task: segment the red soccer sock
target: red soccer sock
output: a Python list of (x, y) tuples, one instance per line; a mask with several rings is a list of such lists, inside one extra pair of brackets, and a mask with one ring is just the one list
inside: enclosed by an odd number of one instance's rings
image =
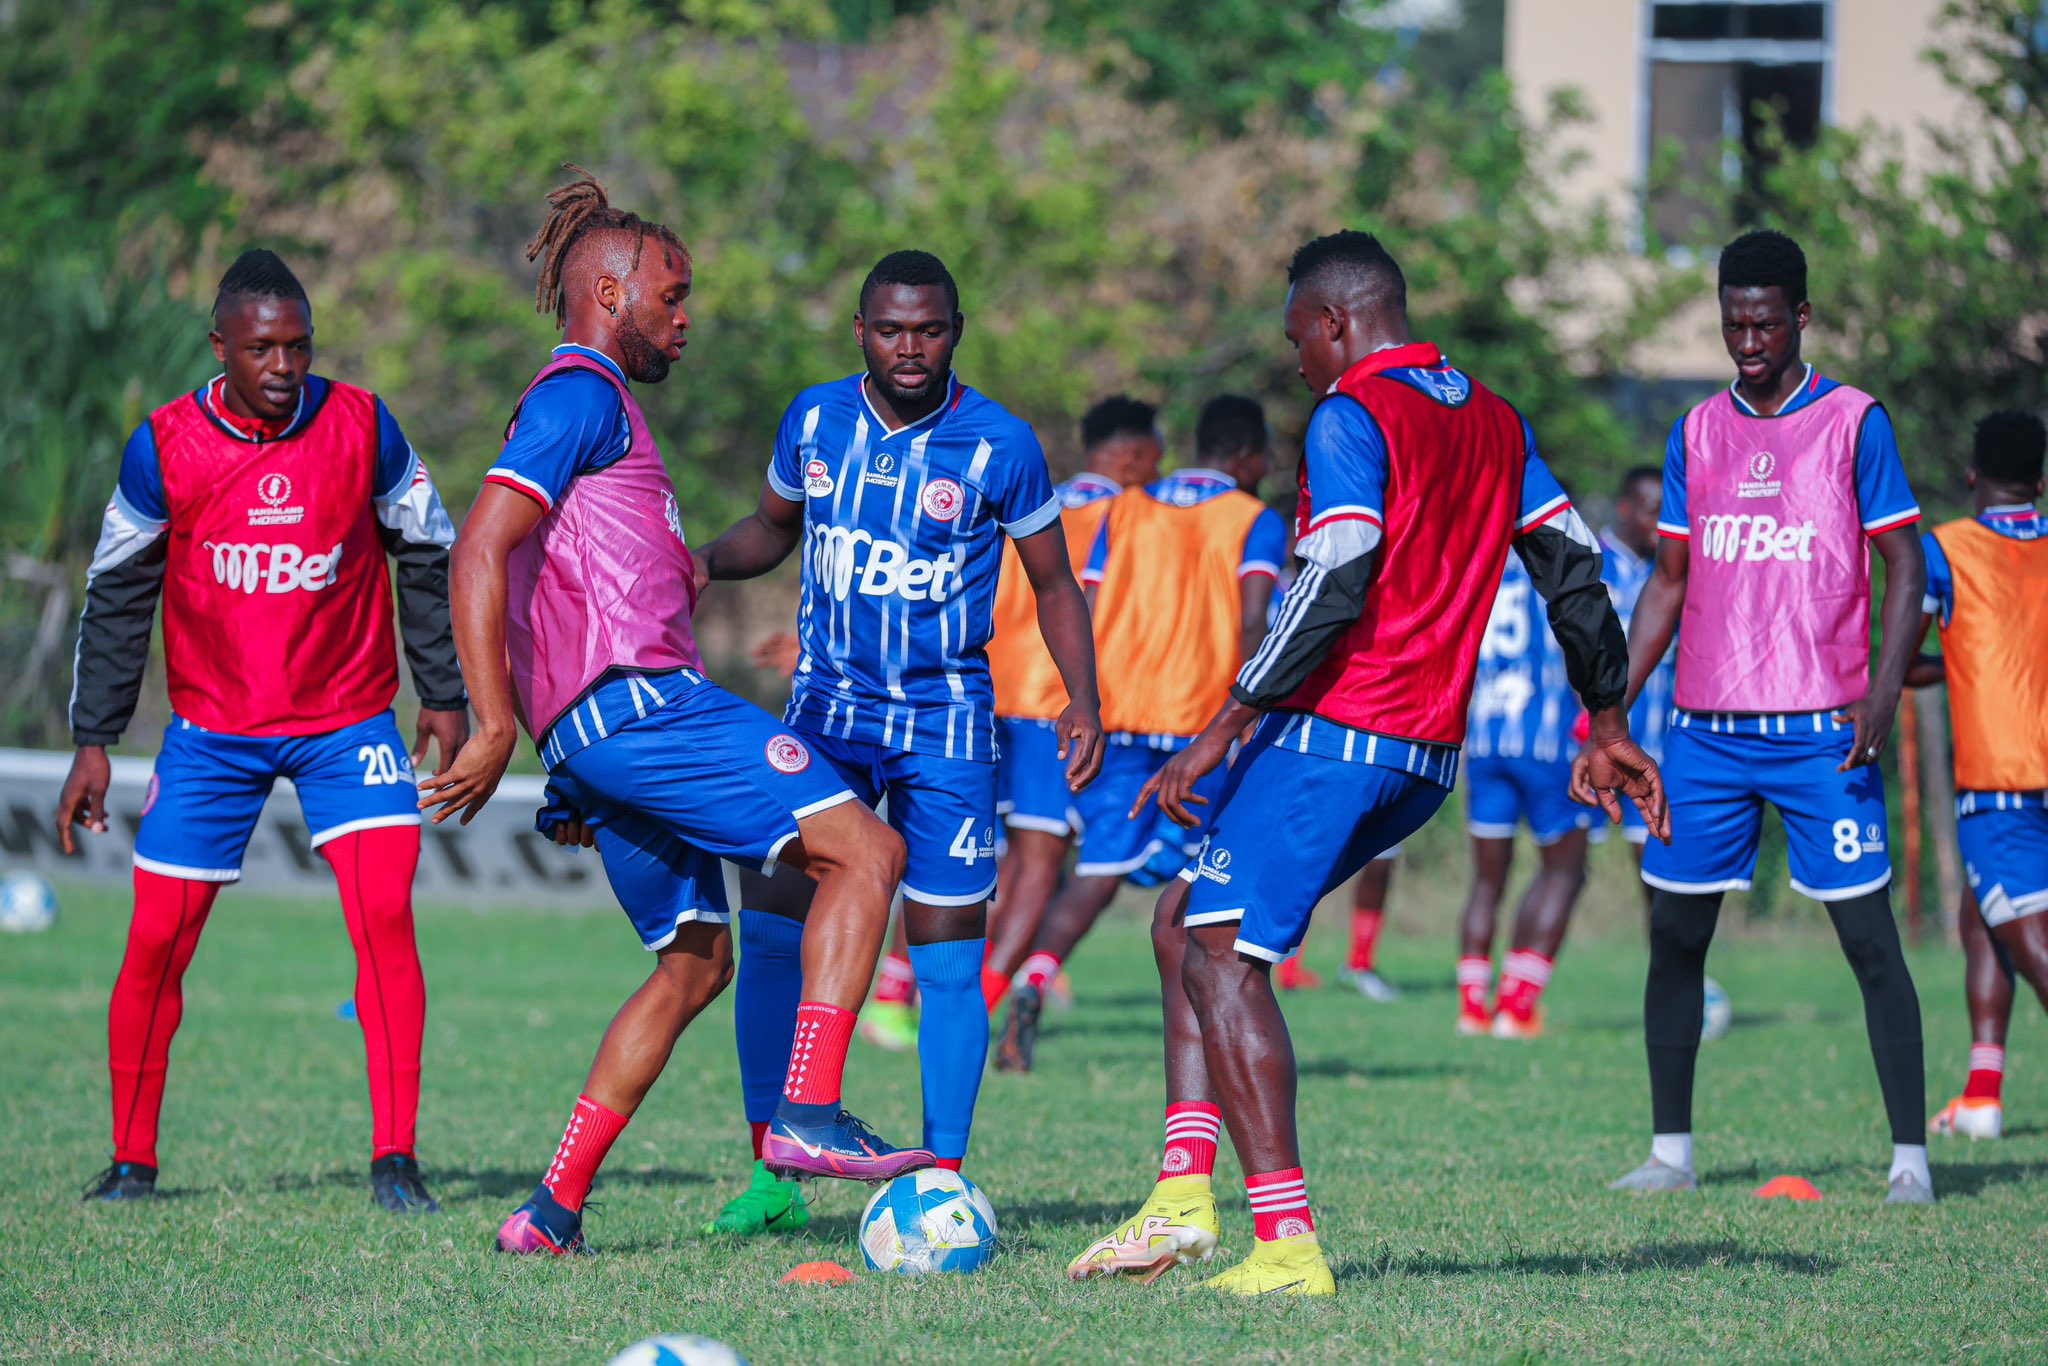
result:
[(2005, 1049), (2001, 1044), (1977, 1043), (1971, 1046), (1968, 1078), (1963, 1095), (1965, 1099), (1977, 1099), (2000, 1100), (2005, 1064)]
[(1505, 963), (1497, 1008), (1519, 1021), (1527, 1021), (1533, 1018), (1539, 999), (1551, 976), (1553, 960), (1532, 950), (1514, 950), (1509, 954)]
[(915, 989), (915, 976), (907, 953), (891, 952), (882, 960), (879, 978), (872, 995), (876, 1004), (909, 1004)]
[(784, 1091), (785, 1099), (796, 1104), (835, 1104), (840, 1100), (844, 1066), (856, 1019), (855, 1012), (823, 1002), (807, 1001), (800, 1003)]
[(1488, 1014), (1487, 996), (1492, 984), (1492, 964), (1489, 958), (1478, 956), (1464, 956), (1457, 961), (1456, 978), (1460, 1001), (1461, 1014), (1484, 1019)]
[(1307, 1199), (1303, 1169), (1298, 1167), (1281, 1171), (1249, 1175), (1246, 1179), (1248, 1198), (1254, 1214), (1256, 1240), (1265, 1242), (1312, 1233), (1314, 1229), (1313, 1217)]
[(1165, 1110), (1165, 1147), (1159, 1178), (1212, 1175), (1218, 1150), (1221, 1121), (1220, 1109), (1217, 1105), (1203, 1102), (1173, 1102)]
[(583, 1095), (579, 1096), (559, 1147), (542, 1181), (557, 1202), (573, 1212), (582, 1209), (595, 1176), (614, 1142), (629, 1122), (629, 1117), (617, 1113)]
[(767, 1121), (750, 1121), (749, 1125), (753, 1155), (756, 1160), (763, 1158), (763, 1147), (768, 1125)]
[(1046, 951), (1035, 951), (1029, 955), (1018, 972), (1015, 985), (1027, 986), (1043, 992), (1051, 981), (1059, 975), (1061, 960), (1058, 956)]
[(411, 894), (422, 838), (417, 826), (385, 826), (350, 832), (325, 841), (319, 849), (334, 870), (358, 967), (355, 988), (356, 1013), (364, 1036), (373, 1125), (373, 1160), (393, 1153), (414, 1154), (427, 991), (415, 941)]
[(961, 1171), (965, 1158), (937, 1158), (934, 1163), (935, 1168), (957, 1172)]
[(986, 1008), (991, 1014), (997, 1009), (1010, 987), (1010, 980), (1007, 976), (987, 965), (985, 960), (981, 973), (981, 986)]
[(115, 1160), (157, 1167), (156, 1141), (170, 1045), (182, 1017), (182, 976), (189, 965), (208, 914), (222, 884), (175, 878), (136, 868), (133, 879), (135, 902), (125, 953), (109, 1002), (108, 1031)]
[(1353, 909), (1351, 920), (1351, 949), (1346, 965), (1348, 969), (1360, 972), (1374, 970), (1376, 944), (1384, 919), (1383, 909)]

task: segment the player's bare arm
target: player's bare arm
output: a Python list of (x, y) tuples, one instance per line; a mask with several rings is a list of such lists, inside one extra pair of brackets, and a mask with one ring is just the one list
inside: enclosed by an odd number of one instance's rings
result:
[(1925, 557), (1917, 530), (1908, 524), (1877, 533), (1871, 540), (1885, 565), (1885, 583), (1880, 613), (1882, 636), (1866, 696), (1842, 708), (1837, 719), (1854, 724), (1853, 746), (1841, 766), (1842, 771), (1875, 763), (1888, 740), (1902, 690), (1926, 629), (1922, 608), (1926, 578)]
[(1276, 580), (1264, 573), (1245, 574), (1239, 581), (1240, 601), (1240, 657), (1248, 660), (1256, 654), (1267, 633), (1269, 616)]
[(713, 580), (742, 580), (760, 576), (779, 566), (797, 546), (803, 533), (804, 506), (800, 502), (783, 497), (772, 488), (764, 485), (757, 509), (696, 553), (698, 588)]
[(1038, 628), (1066, 686), (1070, 702), (1056, 723), (1070, 790), (1077, 792), (1089, 785), (1101, 770), (1103, 740), (1091, 618), (1088, 603), (1075, 579), (1065, 542), (1055, 521), (1051, 526), (1014, 542), (1036, 596)]
[(498, 484), (485, 484), (467, 518), (454, 548), (451, 577), (451, 613), (457, 650), (476, 716), (476, 731), (446, 769), (421, 782), (420, 808), (438, 825), (454, 814), (466, 825), (494, 794), (517, 742), (518, 726), (507, 659), (505, 626), (508, 591), (508, 556), (538, 526), (544, 511), (536, 500)]

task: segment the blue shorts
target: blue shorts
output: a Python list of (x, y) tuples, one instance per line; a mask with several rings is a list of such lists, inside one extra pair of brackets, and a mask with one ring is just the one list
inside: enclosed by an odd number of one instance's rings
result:
[(768, 713), (707, 681), (686, 682), (676, 674), (666, 704), (564, 758), (550, 773), (551, 793), (592, 827), (608, 879), (646, 947), (657, 950), (673, 940), (678, 925), (692, 921), (729, 922), (720, 857), (772, 871), (781, 849), (798, 834), (798, 820), (854, 798), (829, 764), (820, 761), (803, 741)]
[(1596, 822), (1593, 810), (1573, 801), (1569, 795), (1572, 761), (1569, 755), (1557, 761), (1520, 757), (1467, 755), (1463, 766), (1468, 833), (1484, 839), (1513, 839), (1518, 822), (1526, 823), (1539, 847), (1553, 844), (1573, 830), (1591, 830)]
[[(1622, 814), (1621, 827), (1623, 838), (1629, 843), (1640, 846), (1647, 844), (1649, 835), (1647, 824), (1638, 808), (1625, 795), (1619, 798)], [(1603, 813), (1595, 818), (1605, 820)]]
[(2048, 910), (2048, 792), (1978, 793), (1963, 794), (1957, 826), (1958, 843), (1984, 922), (1994, 928), (2020, 918)]
[(906, 844), (906, 870), (901, 889), (904, 898), (933, 906), (967, 906), (986, 900), (996, 888), (997, 768), (996, 763), (897, 750), (870, 743), (804, 731), (803, 737), (862, 801), (874, 807), (887, 797), (886, 818)]
[(1822, 902), (1843, 900), (1887, 886), (1892, 872), (1886, 845), (1888, 825), (1881, 775), (1871, 765), (1837, 773), (1853, 741), (1853, 730), (1824, 713), (1769, 716), (1682, 713), (1667, 737), (1663, 775), (1670, 806), (1672, 844), (1646, 843), (1641, 876), (1652, 887), (1683, 893), (1709, 893), (1750, 887), (1765, 801), (1778, 808), (1786, 831), (1792, 889)]
[[(1201, 848), (1207, 825), (1185, 830), (1152, 803), (1133, 820), (1129, 811), (1145, 783), (1178, 751), (1141, 744), (1105, 743), (1102, 768), (1094, 782), (1075, 797), (1081, 828), (1075, 871), (1076, 876), (1133, 876), (1158, 859), (1175, 864), (1161, 878), (1147, 878), (1144, 885), (1154, 885), (1171, 877)], [(1208, 798), (1209, 806), (1191, 806), (1191, 813), (1205, 816), (1212, 812), (1227, 779), (1228, 768), (1218, 767), (1196, 785), (1195, 793)]]
[(248, 737), (208, 731), (175, 716), (167, 728), (150, 783), (134, 852), (135, 866), (163, 875), (198, 881), (238, 881), (244, 852), (277, 777), (293, 781), (313, 848), (344, 834), (375, 827), (420, 825), (419, 796), (408, 752), (389, 711), (338, 730), (301, 737)]
[(1192, 884), (1186, 915), (1186, 926), (1237, 923), (1236, 950), (1273, 963), (1284, 960), (1299, 947), (1316, 904), (1372, 861), (1424, 826), (1449, 794), (1448, 788), (1407, 771), (1273, 746), (1275, 727), (1264, 721), (1232, 765), (1211, 819), (1211, 831), (1197, 858), (1179, 876)]
[(996, 724), (998, 748), (996, 809), (1006, 826), (1068, 837), (1076, 829), (1075, 797), (1068, 787), (1064, 763), (1058, 757), (1059, 739), (1053, 722), (1028, 718), (998, 717)]

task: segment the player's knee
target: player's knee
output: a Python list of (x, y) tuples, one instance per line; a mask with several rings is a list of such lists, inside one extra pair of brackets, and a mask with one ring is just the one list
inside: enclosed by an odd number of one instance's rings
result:
[(731, 984), (735, 969), (730, 932), (726, 926), (704, 922), (690, 922), (679, 927), (676, 938), (658, 954), (654, 975), (694, 1007), (700, 1007), (719, 996)]
[(1183, 930), (1184, 941), (1181, 971), (1183, 989), (1198, 1013), (1204, 1012), (1210, 1003), (1226, 993), (1233, 975), (1247, 971), (1240, 955), (1227, 942), (1205, 940), (1202, 936), (1187, 935)]

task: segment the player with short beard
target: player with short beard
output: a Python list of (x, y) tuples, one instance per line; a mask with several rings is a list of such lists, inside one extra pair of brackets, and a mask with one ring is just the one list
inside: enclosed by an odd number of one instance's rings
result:
[[(426, 993), (413, 932), (411, 892), (421, 842), (413, 770), (436, 740), (443, 765), (456, 761), (467, 737), (465, 698), (449, 629), (447, 575), (452, 529), (427, 470), (377, 396), (312, 373), (313, 319), (306, 291), (278, 255), (258, 249), (241, 255), (220, 282), (211, 341), (224, 373), (156, 412), (129, 439), (91, 568), (80, 631), (71, 721), (78, 748), (56, 818), (67, 854), (75, 823), (104, 834), (110, 770), (105, 750), (128, 727), (142, 686), (155, 607), (162, 596), (167, 683), (173, 709), (135, 843), (134, 913), (108, 1013), (115, 1160), (87, 1191), (87, 1200), (127, 1201), (155, 1194), (158, 1125), (171, 1041), (182, 1017), (182, 981), (220, 888), (238, 879), (246, 847), (276, 778), (292, 779), (315, 848), (334, 869), (358, 966), (355, 1003), (367, 1050), (373, 1133), (371, 1183), (376, 1202), (395, 1212), (436, 1212), (414, 1154)], [(397, 562), (399, 621), (421, 709), (410, 756), (390, 710), (398, 684), (387, 554)]]

